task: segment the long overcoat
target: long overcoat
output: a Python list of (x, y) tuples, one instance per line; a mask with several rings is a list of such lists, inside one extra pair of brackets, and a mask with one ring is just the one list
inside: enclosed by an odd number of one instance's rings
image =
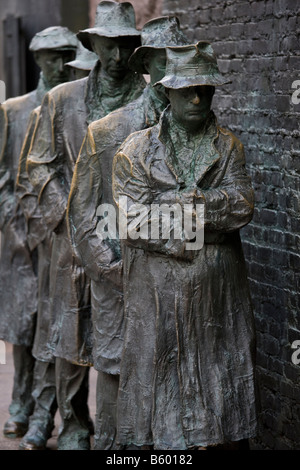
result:
[(51, 310), (50, 306), (51, 304), (49, 291), (50, 283), (50, 264), (51, 260), (53, 232), (49, 231), (44, 221), (38, 202), (38, 197), (35, 190), (29, 180), (27, 172), (27, 156), (30, 149), (31, 141), (38, 118), (40, 110), (40, 105), (31, 112), (25, 137), (20, 155), (19, 162), (15, 193), (19, 200), (26, 222), (26, 236), (28, 245), (31, 251), (37, 250), (38, 258), (37, 270), (38, 276), (38, 297), (36, 327), (33, 343), (32, 353), (35, 358), (41, 361), (50, 362), (54, 361), (53, 355), (47, 345), (48, 336), (51, 325)]
[[(75, 364), (92, 365), (92, 336), (90, 290), (90, 280), (73, 255), (66, 222), (66, 208), (75, 164), (89, 123), (104, 116), (115, 108), (110, 108), (105, 105), (103, 89), (105, 84), (101, 78), (101, 64), (98, 62), (88, 77), (61, 85), (50, 91), (43, 100), (39, 117), (32, 141), (31, 149), (27, 157), (27, 169), (29, 178), (37, 193), (41, 210), (48, 228), (54, 232), (50, 272), (51, 319), (52, 326), (47, 344), (54, 356), (63, 358)], [(119, 94), (114, 102), (116, 107), (127, 103), (138, 97), (146, 84), (142, 77), (132, 73), (127, 79), (128, 87), (114, 91)], [(112, 106), (111, 99), (108, 104)]]
[[(120, 197), (128, 197), (128, 223), (136, 222), (132, 204), (142, 204), (150, 209), (152, 204), (190, 204), (192, 208), (204, 203), (204, 246), (197, 250), (187, 250), (187, 243), (192, 242), (183, 234), (181, 239), (145, 237), (129, 237), (123, 240), (125, 332), (123, 355), (121, 365), (118, 404), (118, 441), (122, 444), (153, 445), (158, 449), (186, 449), (195, 446), (204, 446), (252, 437), (256, 431), (256, 415), (254, 369), (255, 339), (254, 324), (245, 263), (238, 230), (249, 222), (253, 214), (253, 191), (245, 167), (244, 151), (241, 142), (230, 132), (218, 126), (212, 112), (208, 118), (205, 130), (195, 146), (187, 135), (181, 140), (182, 129), (176, 128), (170, 109), (166, 109), (158, 126), (133, 134), (127, 139), (115, 156), (113, 168), (113, 192), (116, 203), (120, 204)], [(191, 168), (181, 165), (177, 155), (190, 158)], [(144, 215), (139, 228), (149, 224), (149, 218)]]
[(0, 338), (16, 345), (31, 346), (35, 329), (37, 306), (37, 255), (35, 250), (31, 251), (27, 243), (26, 224), (22, 209), (16, 196), (15, 189), (18, 170), (19, 158), (31, 111), (39, 105), (46, 91), (42, 75), (36, 90), (22, 96), (9, 99), (0, 106), (0, 219), (1, 241), (0, 280)]
[(91, 279), (92, 309), (93, 313), (94, 341), (93, 355), (94, 359), (94, 367), (98, 370), (113, 374), (119, 373), (123, 342), (123, 294), (122, 263), (119, 242), (118, 238), (101, 240), (97, 232), (99, 218), (97, 214), (98, 209), (103, 203), (115, 207), (112, 195), (112, 166), (113, 158), (118, 148), (131, 133), (155, 125), (158, 121), (161, 113), (166, 105), (166, 101), (161, 101), (153, 90), (152, 86), (148, 85), (139, 98), (101, 119), (90, 124), (75, 168), (68, 204), (68, 221), (70, 236), (75, 254), (87, 274)]

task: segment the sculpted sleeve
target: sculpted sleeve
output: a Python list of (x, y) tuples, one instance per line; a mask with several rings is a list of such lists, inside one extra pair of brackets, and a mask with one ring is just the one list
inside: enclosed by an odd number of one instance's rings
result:
[(205, 228), (213, 232), (231, 232), (241, 228), (251, 221), (253, 215), (254, 205), (254, 194), (250, 178), (246, 173), (245, 164), (244, 148), (241, 142), (233, 136), (230, 140), (230, 148), (224, 150), (228, 156), (226, 159), (226, 167), (223, 178), (217, 187), (202, 191), (205, 202)]
[[(145, 149), (143, 143), (148, 147), (148, 131), (142, 132), (131, 135), (123, 144), (114, 158), (113, 167), (113, 192), (115, 201), (119, 209), (119, 231), (126, 245), (171, 256), (184, 258), (187, 256), (186, 245), (190, 240), (184, 231), (181, 223), (184, 204), (190, 203), (194, 205), (197, 195), (195, 190), (184, 194), (173, 188), (169, 191), (167, 187), (159, 194), (152, 185), (145, 165), (149, 148)], [(162, 213), (165, 215), (169, 229), (166, 237), (162, 237), (162, 228), (161, 221)]]
[(25, 137), (20, 155), (17, 179), (16, 184), (16, 193), (26, 219), (27, 227), (27, 241), (31, 251), (37, 246), (37, 245), (43, 241), (47, 233), (47, 229), (38, 202), (38, 196), (29, 179), (27, 171), (27, 158), (31, 143), (32, 138), (38, 119), (40, 106), (31, 112)]
[[(155, 152), (155, 145), (151, 144), (148, 135), (139, 133), (131, 136), (124, 144), (114, 158), (113, 177), (113, 184), (114, 198), (120, 209), (120, 214), (123, 214), (119, 230), (126, 220), (127, 231), (124, 235), (124, 244), (146, 250), (159, 252), (171, 256), (189, 259), (195, 255), (197, 250), (202, 248), (203, 232), (201, 236), (201, 222), (198, 226), (198, 242), (191, 251), (191, 244), (194, 240), (195, 228), (194, 221), (188, 228), (182, 222), (185, 218), (185, 207), (189, 207), (194, 220), (198, 205), (202, 205), (204, 212), (204, 240), (209, 233), (227, 233), (235, 231), (247, 224), (251, 220), (253, 213), (253, 191), (250, 179), (246, 173), (243, 146), (236, 138), (224, 139), (228, 146), (220, 149), (220, 159), (219, 164), (212, 168), (209, 189), (202, 189), (201, 185), (184, 189), (164, 185), (158, 190), (149, 173), (149, 152)], [(162, 237), (161, 218), (153, 211), (153, 207), (159, 205), (159, 212), (170, 218), (170, 230), (166, 237)], [(152, 230), (156, 220), (159, 227), (159, 236), (153, 237)], [(169, 213), (165, 208), (174, 210), (172, 221)], [(155, 161), (155, 156), (151, 161)]]
[[(74, 252), (78, 261), (83, 267), (87, 275), (92, 279), (96, 281), (103, 275), (113, 278), (119, 276), (121, 268), (120, 254), (114, 248), (114, 244), (113, 240), (101, 238), (97, 232), (97, 226), (99, 219), (99, 208), (102, 201), (102, 175), (100, 161), (101, 155), (96, 151), (93, 133), (89, 127), (81, 148), (76, 164), (71, 186), (67, 210), (67, 219), (69, 234)], [(108, 209), (114, 211), (114, 207)]]
[(59, 139), (58, 130), (62, 124), (61, 120), (54, 101), (49, 93), (45, 95), (32, 139), (31, 146), (27, 159), (27, 170), (29, 179), (35, 190), (38, 197), (38, 201), (45, 221), (50, 230), (55, 230), (63, 219), (65, 214), (69, 189), (66, 179), (64, 177), (63, 158), (62, 151), (59, 147)]

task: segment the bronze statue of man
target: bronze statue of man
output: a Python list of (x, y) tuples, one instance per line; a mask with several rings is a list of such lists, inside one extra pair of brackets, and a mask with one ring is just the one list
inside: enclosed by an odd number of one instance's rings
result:
[[(35, 401), (33, 413), (30, 418), (29, 428), (20, 443), (20, 450), (42, 450), (46, 448), (47, 441), (50, 437), (54, 424), (54, 418), (57, 410), (55, 376), (55, 368), (53, 354), (49, 348), (47, 342), (51, 325), (50, 305), (49, 290), (50, 267), (53, 232), (48, 230), (39, 207), (37, 195), (29, 180), (26, 168), (27, 164), (27, 157), (32, 137), (38, 118), (40, 110), (40, 105), (31, 112), (28, 125), (19, 160), (19, 166), (16, 183), (16, 195), (19, 199), (26, 221), (27, 242), (31, 251), (36, 249), (38, 253), (38, 265), (37, 269), (38, 279), (38, 302), (36, 328), (33, 344), (32, 353), (35, 359), (33, 396)], [(95, 54), (85, 49), (78, 43), (75, 60), (65, 63), (69, 70), (70, 81), (76, 76), (77, 78), (87, 76), (95, 64)]]
[(101, 1), (97, 8), (95, 26), (78, 33), (78, 37), (86, 48), (95, 52), (99, 59), (88, 77), (65, 84), (48, 93), (43, 101), (39, 118), (32, 141), (32, 145), (27, 158), (27, 169), (30, 180), (38, 194), (41, 211), (48, 228), (54, 232), (50, 272), (50, 287), (51, 311), (54, 321), (47, 343), (55, 358), (57, 397), (62, 423), (58, 439), (58, 448), (64, 450), (89, 449), (91, 426), (87, 402), (89, 366), (93, 365), (92, 350), (90, 288), (90, 281), (83, 269), (74, 258), (68, 235), (65, 213), (74, 166), (89, 123), (104, 116), (115, 109), (137, 98), (142, 92), (146, 83), (142, 76), (130, 71), (128, 67), (128, 58), (140, 43), (140, 33), (135, 26), (135, 14), (132, 6), (129, 2), (121, 3), (110, 1)]
[(118, 148), (129, 134), (156, 124), (161, 113), (168, 103), (166, 95), (152, 85), (164, 76), (166, 57), (165, 46), (170, 45), (180, 45), (187, 44), (187, 40), (181, 31), (177, 17), (160, 17), (147, 22), (143, 27), (141, 33), (141, 45), (130, 58), (129, 64), (134, 71), (143, 74), (150, 74), (150, 82), (138, 99), (103, 118), (90, 124), (75, 167), (68, 204), (68, 217), (69, 231), (75, 254), (79, 259), (91, 281), (91, 286), (94, 334), (94, 345), (93, 350), (94, 366), (98, 372), (97, 391), (97, 406), (94, 441), (96, 450), (118, 449), (118, 445), (115, 441), (116, 429), (116, 406), (119, 374), (123, 340), (123, 312), (122, 267), (120, 248), (118, 240), (101, 240), (97, 234), (98, 215), (97, 210), (101, 204), (113, 204), (111, 180), (113, 158)]
[(19, 437), (25, 434), (28, 426), (28, 420), (33, 408), (32, 386), (33, 378), (34, 358), (32, 354), (32, 345), (35, 329), (37, 305), (37, 254), (35, 248), (28, 245), (27, 232), (24, 216), (16, 192), (16, 183), (20, 151), (26, 132), (27, 124), (31, 111), (40, 104), (45, 93), (53, 87), (64, 81), (68, 81), (69, 73), (64, 67), (64, 63), (74, 58), (78, 41), (75, 35), (67, 28), (56, 26), (45, 29), (34, 36), (29, 46), (41, 71), (37, 89), (25, 95), (9, 99), (0, 107), (0, 145), (1, 201), (0, 205), (2, 240), (2, 249), (0, 267), (0, 337), (13, 344), (14, 366), (15, 370), (12, 401), (9, 409), (10, 417), (4, 427), (4, 434), (8, 437)]
[(113, 165), (113, 194), (120, 211), (119, 220), (128, 222), (118, 226), (122, 233), (125, 324), (124, 341), (118, 398), (118, 443), (126, 445), (152, 446), (156, 449), (195, 449), (244, 440), (254, 436), (256, 431), (256, 419), (254, 371), (255, 336), (245, 263), (238, 231), (252, 219), (254, 199), (251, 182), (246, 172), (243, 145), (231, 132), (220, 127), (211, 108), (215, 87), (226, 83), (218, 69), (216, 57), (210, 44), (204, 41), (188, 46), (167, 48), (167, 61), (165, 75), (156, 85), (165, 87), (170, 105), (163, 113), (157, 126), (130, 135), (117, 152)]

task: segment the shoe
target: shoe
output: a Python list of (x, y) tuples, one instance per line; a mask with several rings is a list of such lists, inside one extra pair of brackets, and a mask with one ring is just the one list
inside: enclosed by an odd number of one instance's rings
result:
[(49, 426), (49, 424), (45, 425), (41, 423), (31, 423), (27, 432), (24, 436), (19, 445), (20, 450), (46, 450), (47, 441), (51, 436), (54, 426)]
[(3, 429), (3, 433), (5, 437), (12, 438), (18, 438), (23, 437), (26, 433), (28, 429), (28, 418), (25, 417), (20, 415), (16, 415), (9, 418), (7, 422), (5, 424)]
[(85, 430), (74, 430), (71, 432), (64, 432), (58, 435), (57, 446), (58, 450), (90, 450), (91, 447), (90, 436), (89, 432)]
[(25, 441), (22, 440), (19, 445), (19, 449), (22, 450), (32, 450), (30, 451), (39, 450), (46, 450), (46, 446), (44, 445), (40, 445), (33, 442)]

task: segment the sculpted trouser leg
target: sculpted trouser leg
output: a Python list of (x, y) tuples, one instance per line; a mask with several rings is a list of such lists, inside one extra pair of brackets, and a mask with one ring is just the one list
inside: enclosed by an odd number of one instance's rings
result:
[(117, 446), (115, 440), (116, 434), (117, 412), (117, 399), (119, 383), (119, 375), (112, 375), (99, 371), (97, 377), (96, 408), (95, 436), (94, 437), (94, 450), (120, 450), (120, 446)]
[(58, 406), (62, 421), (58, 439), (58, 450), (90, 450), (91, 421), (88, 406), (88, 397), (89, 387), (88, 383), (89, 377), (89, 367), (79, 366), (64, 360), (66, 359), (56, 358), (56, 386)]
[(20, 446), (23, 449), (44, 449), (54, 427), (54, 417), (57, 410), (55, 375), (55, 364), (36, 360), (34, 372), (33, 396), (35, 403), (34, 410), (29, 422), (29, 428), (26, 434), (21, 441)]
[(35, 360), (31, 352), (31, 347), (13, 345), (14, 378), (12, 397), (12, 401), (9, 407), (9, 411), (11, 416), (4, 426), (4, 434), (9, 437), (19, 437), (24, 435), (27, 430), (29, 417), (33, 410), (34, 403), (32, 395), (33, 375)]

